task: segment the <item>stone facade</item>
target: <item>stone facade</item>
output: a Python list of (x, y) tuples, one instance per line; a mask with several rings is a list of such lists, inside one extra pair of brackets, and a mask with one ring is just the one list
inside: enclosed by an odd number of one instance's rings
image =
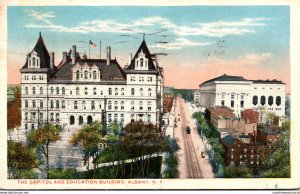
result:
[(49, 53), (41, 34), (34, 48), (27, 56), (26, 63), (21, 69), (22, 105), (22, 116), (21, 127), (24, 129), (35, 129), (45, 122), (50, 122), (58, 124), (68, 128), (79, 128), (83, 125), (97, 120), (109, 124), (114, 121), (118, 122), (122, 126), (134, 121), (148, 122), (159, 125), (163, 109), (163, 87), (164, 81), (163, 74), (163, 70), (158, 64), (156, 60), (152, 58), (150, 53), (144, 40), (126, 68), (121, 67), (116, 59), (111, 59), (111, 48), (107, 46), (107, 59), (87, 59), (86, 55), (80, 56), (74, 44), (70, 52), (63, 52), (63, 58), (58, 66), (54, 66), (54, 53)]

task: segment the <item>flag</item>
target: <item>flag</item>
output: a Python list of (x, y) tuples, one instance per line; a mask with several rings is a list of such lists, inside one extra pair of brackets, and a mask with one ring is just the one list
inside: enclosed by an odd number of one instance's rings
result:
[(90, 40), (89, 44), (91, 45), (89, 46), (93, 46), (91, 47), (96, 48), (96, 44), (94, 43)]

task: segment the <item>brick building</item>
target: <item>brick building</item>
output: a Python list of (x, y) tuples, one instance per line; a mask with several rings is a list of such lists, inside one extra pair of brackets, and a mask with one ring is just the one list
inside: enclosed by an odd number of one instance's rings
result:
[(241, 112), (241, 118), (243, 118), (244, 119), (246, 123), (258, 123), (259, 121), (259, 113), (256, 111), (252, 109), (246, 109), (248, 110), (243, 110), (245, 111)]

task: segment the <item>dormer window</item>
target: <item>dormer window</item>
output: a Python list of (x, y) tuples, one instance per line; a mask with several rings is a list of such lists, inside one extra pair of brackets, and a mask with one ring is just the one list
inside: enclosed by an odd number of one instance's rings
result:
[(80, 73), (78, 69), (76, 72), (76, 79), (78, 80), (80, 77)]
[(140, 60), (140, 66), (143, 67), (144, 63), (144, 61), (142, 57)]

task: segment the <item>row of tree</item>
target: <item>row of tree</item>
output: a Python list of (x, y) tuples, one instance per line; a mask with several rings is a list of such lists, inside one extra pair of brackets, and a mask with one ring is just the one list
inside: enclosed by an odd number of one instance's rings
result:
[[(87, 171), (89, 175), (94, 176), (97, 172), (98, 166), (102, 163), (111, 162), (110, 170), (112, 168), (115, 174), (113, 178), (138, 176), (139, 177), (147, 177), (152, 170), (151, 168), (154, 156), (168, 149), (168, 143), (167, 139), (161, 136), (156, 126), (151, 124), (135, 123), (128, 124), (121, 131), (118, 124), (114, 123), (107, 127), (97, 121), (85, 126), (72, 135), (69, 142), (72, 145), (80, 148), (83, 154), (83, 158), (84, 162), (87, 166)], [(32, 169), (39, 168), (45, 172), (47, 178), (50, 178), (49, 155), (49, 146), (60, 139), (60, 133), (62, 129), (59, 125), (45, 124), (41, 128), (28, 132), (27, 143), (16, 143), (9, 140), (8, 153), (8, 165), (10, 174), (9, 178), (29, 178), (34, 176)], [(37, 153), (41, 153), (45, 161), (45, 168), (40, 168), (41, 160), (38, 160)], [(131, 159), (130, 166), (130, 172), (128, 176), (128, 160)], [(93, 168), (90, 172), (90, 159), (92, 159)], [(29, 171), (32, 172), (31, 176), (27, 176)], [(21, 154), (18, 149), (24, 149)]]

